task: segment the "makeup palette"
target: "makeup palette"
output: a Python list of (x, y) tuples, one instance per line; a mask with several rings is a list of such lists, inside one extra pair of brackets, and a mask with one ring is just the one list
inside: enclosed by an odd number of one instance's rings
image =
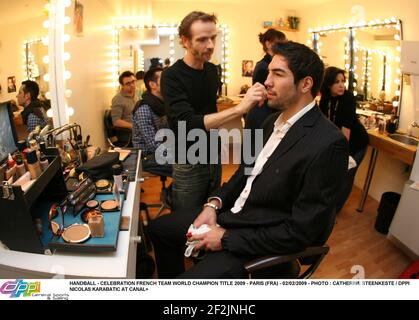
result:
[(99, 205), (99, 201), (92, 199), (94, 200), (90, 200), (86, 203), (86, 207), (90, 209), (94, 209), (98, 207)]
[(106, 212), (111, 211), (118, 211), (119, 209), (119, 202), (115, 200), (108, 200), (101, 202), (101, 203), (100, 207), (102, 211)]
[(79, 224), (75, 223), (66, 228), (62, 234), (62, 237), (65, 242), (72, 243), (81, 243), (85, 241), (90, 238), (91, 234), (90, 227), (86, 224)]
[(112, 189), (112, 182), (106, 179), (101, 179), (97, 181), (96, 180), (95, 184), (97, 192), (110, 192)]

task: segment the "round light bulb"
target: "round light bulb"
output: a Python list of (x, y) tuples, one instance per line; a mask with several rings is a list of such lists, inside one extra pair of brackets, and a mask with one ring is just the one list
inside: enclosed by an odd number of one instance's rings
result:
[(70, 24), (71, 20), (71, 18), (67, 16), (65, 16), (63, 20), (63, 23), (66, 25)]
[(48, 91), (45, 93), (45, 97), (49, 100), (51, 99), (51, 95), (50, 91)]
[(64, 34), (63, 39), (64, 42), (69, 42), (71, 38), (69, 34)]
[(47, 20), (43, 22), (43, 26), (45, 29), (49, 29), (50, 24), (48, 20)]
[(64, 79), (67, 80), (69, 80), (71, 77), (71, 72), (69, 71), (65, 71), (64, 75)]
[(63, 3), (66, 8), (70, 7), (71, 5), (71, 0), (64, 0), (64, 2)]
[(50, 81), (50, 77), (48, 73), (46, 73), (43, 77), (43, 78), (45, 82), (49, 82)]
[(67, 89), (66, 88), (65, 93), (66, 98), (70, 98), (72, 94), (72, 90), (71, 89)]
[(74, 114), (74, 108), (70, 107), (67, 107), (66, 110), (68, 116), (73, 116)]
[(66, 52), (63, 54), (63, 58), (65, 62), (66, 61), (70, 60), (71, 56), (70, 53)]
[(44, 56), (43, 58), (43, 62), (46, 64), (50, 63), (49, 62), (49, 56)]
[(53, 116), (53, 111), (51, 107), (50, 109), (48, 109), (46, 113), (49, 118), (52, 118)]

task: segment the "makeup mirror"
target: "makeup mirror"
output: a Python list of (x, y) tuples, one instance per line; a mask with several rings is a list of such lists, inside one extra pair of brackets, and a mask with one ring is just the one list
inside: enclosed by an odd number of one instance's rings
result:
[(27, 79), (32, 80), (37, 82), (39, 86), (41, 96), (45, 98), (45, 94), (49, 91), (49, 85), (47, 81), (45, 81), (45, 76), (48, 72), (48, 64), (45, 62), (48, 62), (48, 47), (44, 45), (40, 38), (35, 40), (28, 40), (24, 42), (24, 74)]
[(359, 108), (386, 115), (394, 114), (399, 116), (403, 89), (403, 83), (400, 68), (400, 42), (403, 38), (401, 20), (392, 18), (383, 20), (376, 19), (369, 22), (361, 22), (350, 25), (341, 25), (322, 27), (310, 30), (312, 47), (322, 58), (326, 67), (333, 66), (346, 70), (347, 74), (347, 88), (353, 91), (357, 99)]
[[(119, 29), (118, 41), (119, 53), (119, 71), (130, 70), (134, 72), (141, 70), (147, 71), (153, 65), (160, 64), (161, 68), (165, 66), (165, 59), (169, 59), (170, 65), (184, 56), (185, 50), (180, 43), (177, 27), (176, 25), (169, 26), (165, 25), (152, 26), (148, 27), (132, 27)], [(219, 29), (213, 56), (211, 61), (215, 64), (221, 64), (223, 57), (222, 43), (223, 39), (223, 34), (222, 29)]]

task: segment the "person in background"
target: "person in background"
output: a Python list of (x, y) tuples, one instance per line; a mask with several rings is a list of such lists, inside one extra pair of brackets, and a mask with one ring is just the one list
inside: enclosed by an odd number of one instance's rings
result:
[[(125, 128), (128, 129), (132, 129), (132, 113), (136, 102), (135, 98), (136, 84), (136, 79), (134, 75), (131, 71), (124, 71), (119, 77), (120, 88), (120, 92), (112, 99), (111, 112), (112, 122), (115, 127)], [(119, 131), (117, 135), (118, 141), (124, 144), (129, 142), (132, 133), (121, 131)]]
[(144, 83), (144, 79), (145, 73), (143, 70), (139, 70), (141, 71), (136, 72), (135, 76), (137, 80), (138, 96), (139, 101), (141, 99), (144, 92), (146, 91), (146, 87)]
[(165, 112), (164, 104), (160, 89), (160, 83), (162, 68), (157, 67), (149, 70), (145, 73), (144, 82), (147, 89), (144, 93), (141, 100), (137, 103), (133, 111), (133, 139), (132, 137), (133, 147), (141, 149), (142, 163), (142, 168), (146, 171), (159, 175), (168, 176), (172, 176), (172, 166), (168, 164), (163, 165), (157, 164), (154, 156), (156, 149), (160, 146), (161, 142), (155, 141), (155, 137), (156, 133), (159, 129), (167, 126), (167, 118)]
[(170, 67), (170, 59), (168, 58), (167, 57), (164, 61), (164, 65), (163, 70), (165, 70)]
[[(266, 53), (263, 59), (256, 63), (256, 65), (253, 71), (252, 84), (259, 83), (264, 84), (266, 79), (268, 75), (268, 66), (272, 59), (273, 51), (272, 53), (272, 48), (275, 44), (280, 43), (287, 41), (285, 34), (280, 31), (271, 28), (265, 32), (259, 34), (259, 40), (263, 47), (263, 51)], [(268, 106), (266, 101), (265, 104), (260, 108), (253, 108), (247, 115), (245, 121), (245, 128), (250, 129), (260, 129), (265, 119), (271, 114), (276, 111)]]
[(349, 169), (344, 183), (341, 187), (341, 190), (336, 210), (336, 213), (340, 211), (345, 203), (351, 192), (356, 172), (366, 153), (368, 142), (368, 135), (364, 126), (360, 123), (356, 114), (356, 100), (353, 94), (346, 89), (345, 85), (346, 79), (344, 70), (334, 67), (328, 67), (325, 72), (323, 84), (321, 90), (321, 98), (319, 106), (324, 115), (340, 129), (349, 142), (349, 153), (352, 158), (350, 162), (353, 167)]
[(34, 81), (30, 80), (22, 81), (22, 84), (16, 97), (19, 105), (24, 107), (24, 109), (21, 113), (22, 118), (24, 123), (27, 127), (28, 132), (32, 131), (38, 126), (43, 127), (48, 124), (48, 119), (45, 110), (42, 105), (38, 98), (39, 92), (39, 88), (38, 84)]
[(179, 161), (179, 155), (186, 155), (189, 148), (199, 141), (197, 136), (194, 141), (183, 141), (179, 144), (178, 128), (180, 122), (186, 125), (186, 136), (192, 129), (200, 129), (204, 131), (209, 142), (209, 129), (218, 129), (222, 124), (241, 116), (258, 103), (264, 100), (266, 91), (262, 84), (257, 84), (250, 89), (240, 104), (236, 106), (217, 113), (216, 103), (219, 80), (216, 66), (209, 62), (214, 51), (217, 34), (216, 16), (202, 12), (195, 11), (188, 14), (182, 21), (179, 27), (179, 37), (183, 46), (186, 50), (184, 58), (177, 61), (162, 73), (161, 84), (161, 90), (164, 100), (170, 128), (175, 134), (176, 146), (185, 145), (184, 150), (175, 149), (175, 163), (173, 167), (173, 208), (180, 208), (201, 205), (206, 201), (209, 194), (220, 186), (221, 178), (221, 164), (210, 164), (209, 143), (205, 161), (192, 164), (187, 159)]
[[(148, 230), (154, 246), (159, 278), (172, 278), (177, 277), (189, 279), (198, 278), (208, 279), (241, 278), (248, 276), (243, 264), (262, 256), (274, 254), (288, 254), (301, 251), (310, 246), (324, 244), (335, 219), (336, 190), (344, 180), (348, 164), (348, 143), (340, 131), (322, 115), (314, 100), (321, 85), (324, 71), (324, 66), (318, 55), (308, 47), (294, 42), (289, 42), (273, 48), (274, 55), (269, 67), (269, 74), (266, 82), (268, 105), (282, 112), (273, 114), (264, 123), (264, 147), (255, 162), (251, 174), (246, 174), (244, 163), (223, 187), (212, 194), (208, 203), (201, 207), (173, 212), (150, 222)], [(197, 241), (193, 250), (206, 250), (204, 257), (184, 274), (184, 254), (186, 241), (192, 242)], [(206, 223), (210, 231), (197, 235), (187, 234), (191, 222), (197, 229)]]

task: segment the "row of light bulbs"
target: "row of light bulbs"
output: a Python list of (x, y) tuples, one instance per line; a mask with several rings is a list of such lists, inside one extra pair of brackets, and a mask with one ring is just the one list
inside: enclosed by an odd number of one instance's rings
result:
[[(118, 87), (120, 83), (114, 79), (117, 79), (121, 71), (119, 61), (120, 54), (119, 37), (120, 30), (137, 30), (146, 28), (151, 29), (160, 27), (177, 28), (179, 24), (173, 23), (137, 24), (117, 24), (114, 19), (114, 24), (112, 29), (112, 33), (114, 37), (114, 44), (111, 48), (111, 70), (113, 82), (113, 87)], [(221, 45), (222, 49), (222, 82), (228, 84), (229, 82), (230, 69), (229, 60), (229, 43), (230, 39), (229, 28), (225, 23), (220, 25), (217, 25), (218, 29), (222, 31), (222, 41)], [(170, 64), (173, 64), (175, 59), (175, 35), (174, 33), (169, 36), (169, 56)], [(144, 56), (140, 57), (140, 68), (144, 69)], [(126, 20), (134, 20), (133, 17), (127, 17)], [(117, 21), (122, 20), (122, 18), (118, 18)]]
[[(74, 108), (70, 107), (65, 102), (66, 113), (68, 117), (74, 115)], [(65, 70), (63, 75), (63, 79), (64, 83), (71, 78), (71, 71)], [(66, 62), (70, 60), (71, 56), (69, 52), (64, 52), (63, 56), (63, 60)], [(72, 89), (65, 89), (65, 98), (70, 98), (72, 94)], [(63, 24), (66, 25), (70, 24), (72, 18), (65, 16), (63, 20)], [(42, 38), (42, 42), (45, 46), (49, 46), (49, 37), (47, 36)], [(71, 0), (63, 0), (63, 4), (65, 8), (69, 8), (71, 5)], [(64, 34), (62, 38), (65, 43), (69, 42), (71, 39), (70, 35)], [(43, 21), (43, 27), (47, 29), (51, 28), (49, 20)], [(43, 76), (44, 82), (50, 82), (50, 76), (48, 72)], [(49, 65), (50, 59), (49, 55), (43, 57), (43, 62)], [(52, 7), (49, 2), (45, 6), (45, 11), (49, 13)], [(48, 117), (53, 117), (53, 111), (51, 107), (47, 112)], [(51, 99), (51, 93), (47, 91), (46, 96), (47, 99)]]
[[(375, 19), (368, 22), (364, 21), (354, 22), (354, 23), (330, 25), (326, 26), (308, 29), (308, 31), (311, 35), (311, 39), (307, 40), (307, 44), (317, 51), (320, 56), (321, 48), (323, 44), (320, 40), (320, 36), (324, 33), (341, 32), (346, 32), (350, 30), (353, 37), (355, 36), (357, 30), (362, 30), (368, 28), (378, 29), (381, 28), (394, 28), (399, 31), (394, 36), (394, 40), (401, 41), (401, 20), (395, 17), (391, 17), (383, 20)], [(355, 73), (356, 67), (355, 65), (351, 66), (349, 53), (350, 55), (349, 41), (348, 37), (344, 37), (345, 47), (345, 70), (354, 72), (355, 79), (358, 79), (358, 75)], [(394, 81), (397, 87), (395, 94), (400, 100), (400, 92), (401, 78), (402, 74), (400, 69), (397, 69), (398, 78)], [(362, 50), (357, 41), (354, 41), (354, 51)], [(399, 106), (399, 101), (394, 101), (392, 106), (397, 107)], [(400, 62), (400, 56), (395, 56), (394, 58), (396, 62)], [(379, 50), (371, 50), (372, 53), (382, 54)], [(401, 51), (401, 47), (400, 45), (396, 47), (396, 51), (400, 53)], [(370, 88), (369, 77), (366, 84)], [(390, 79), (387, 84), (391, 81), (389, 74), (386, 80)], [(354, 95), (356, 95), (356, 91), (354, 91)]]

